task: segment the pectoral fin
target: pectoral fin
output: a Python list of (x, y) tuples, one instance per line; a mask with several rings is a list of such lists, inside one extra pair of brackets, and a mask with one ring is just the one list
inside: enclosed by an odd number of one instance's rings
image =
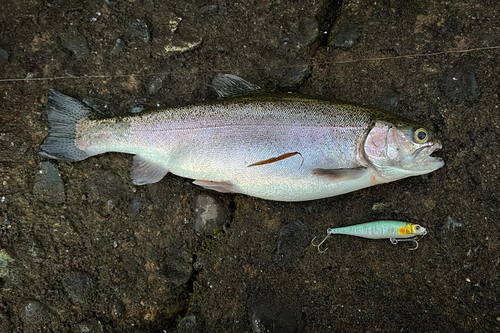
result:
[(200, 186), (206, 189), (214, 190), (223, 193), (236, 193), (233, 188), (233, 185), (229, 183), (225, 182), (219, 182), (204, 180), (197, 180), (193, 181), (193, 184)]
[(133, 165), (131, 175), (132, 180), (133, 184), (138, 185), (142, 185), (159, 182), (168, 172), (164, 167), (148, 160), (136, 154), (133, 159)]
[(367, 168), (363, 167), (354, 168), (330, 169), (321, 169), (319, 168), (311, 170), (311, 173), (314, 175), (321, 176), (333, 181), (351, 180), (359, 178), (367, 172)]

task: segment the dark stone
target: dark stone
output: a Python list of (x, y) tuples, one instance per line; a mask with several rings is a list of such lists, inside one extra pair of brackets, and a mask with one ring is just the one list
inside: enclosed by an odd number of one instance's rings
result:
[(165, 262), (166, 262), (161, 271), (166, 281), (175, 285), (176, 286), (180, 286), (188, 281), (191, 275), (192, 269), (192, 259), (191, 255), (187, 253), (182, 246), (175, 246), (171, 247), (165, 257)]
[(65, 198), (65, 191), (64, 186), (57, 168), (53, 164), (49, 162), (40, 162), (40, 168), (35, 178), (35, 183), (33, 187), (33, 192), (35, 196), (37, 196), (40, 201), (48, 203), (57, 204), (64, 202)]
[(23, 332), (28, 333), (36, 333), (40, 332), (40, 328), (43, 327), (54, 320), (51, 314), (47, 311), (45, 306), (41, 303), (35, 300), (31, 300), (24, 304), (22, 315), (24, 324), (23, 327)]
[(198, 233), (211, 234), (215, 231), (223, 226), (228, 222), (228, 213), (226, 208), (218, 203), (214, 198), (206, 194), (201, 194), (196, 198), (195, 215), (195, 231)]
[(78, 332), (83, 333), (96, 333), (103, 332), (103, 328), (101, 323), (96, 319), (91, 319), (84, 321), (77, 324)]
[(184, 317), (180, 322), (178, 326), (178, 333), (194, 333), (203, 331), (203, 323), (198, 314), (191, 313)]
[(293, 41), (302, 46), (308, 45), (314, 42), (318, 38), (319, 34), (319, 26), (317, 20), (313, 17), (307, 16), (302, 18), (297, 22), (291, 23), (290, 27), (294, 34)]
[(147, 91), (149, 95), (154, 95), (164, 87), (164, 82), (168, 80), (170, 76), (168, 72), (164, 72), (159, 74), (151, 76), (148, 80), (146, 85), (147, 87)]
[(63, 280), (63, 284), (66, 291), (71, 301), (76, 304), (82, 304), (88, 291), (90, 287), (90, 280), (89, 276), (83, 273), (73, 272), (65, 274)]
[(216, 50), (221, 53), (226, 53), (227, 51), (226, 47), (225, 47), (222, 45), (218, 44), (216, 47)]
[(125, 39), (130, 42), (136, 39), (137, 39), (145, 43), (149, 43), (151, 38), (149, 28), (147, 24), (144, 20), (140, 19), (135, 19), (132, 23), (127, 31), (125, 35)]
[(154, 10), (154, 0), (141, 0), (141, 2), (142, 6), (148, 10)]
[(199, 271), (201, 271), (203, 269), (204, 265), (203, 261), (199, 256), (193, 264), (193, 266), (194, 270)]
[(278, 82), (278, 86), (283, 89), (289, 89), (298, 88), (310, 75), (312, 69), (310, 65), (303, 65), (299, 66), (285, 70), (281, 76)]
[(26, 318), (32, 318), (36, 317), (40, 315), (43, 309), (42, 305), (39, 302), (35, 301), (29, 301), (24, 307), (24, 314)]
[(5, 49), (1, 48), (0, 48), (0, 65), (1, 65), (8, 62), (9, 58), (9, 54)]
[(271, 67), (267, 72), (267, 78), (272, 82), (278, 87), (283, 90), (292, 90), (296, 89), (310, 76), (311, 72), (311, 66), (307, 64), (303, 64), (295, 67), (289, 67), (283, 66), (283, 68), (279, 68), (280, 66), (275, 67)]
[(462, 103), (468, 101), (474, 101), (481, 95), (480, 86), (476, 79), (475, 70), (470, 66), (466, 64), (459, 64), (452, 68), (447, 74), (445, 78), (441, 80), (441, 90), (450, 101), (454, 103)]
[(113, 317), (118, 318), (124, 315), (126, 311), (126, 307), (124, 303), (123, 302), (119, 300), (114, 303), (111, 308), (111, 312)]
[(122, 39), (118, 38), (115, 43), (111, 51), (111, 54), (114, 55), (118, 54), (126, 45), (126, 44)]
[(345, 49), (349, 49), (355, 46), (359, 42), (360, 38), (359, 32), (356, 26), (349, 22), (344, 22), (337, 27), (333, 29), (329, 37), (328, 45), (332, 45), (338, 48)]
[(282, 332), (293, 333), (299, 331), (298, 323), (294, 314), (288, 309), (279, 309), (275, 307), (272, 308), (261, 305), (253, 307), (251, 319), (252, 332), (256, 333), (269, 332), (269, 333), (276, 332)]
[(90, 51), (85, 37), (74, 30), (66, 30), (61, 35), (61, 42), (63, 47), (68, 50), (74, 55), (77, 60), (84, 60), (90, 58)]
[(138, 113), (142, 112), (145, 108), (145, 106), (143, 105), (138, 105), (133, 107), (132, 107), (130, 112), (133, 113)]
[(311, 236), (308, 227), (298, 220), (291, 223), (285, 224), (280, 230), (275, 258), (275, 262), (280, 266), (284, 268), (290, 268), (295, 258), (300, 255), (301, 251), (309, 245)]
[(132, 210), (136, 213), (139, 213), (143, 205), (142, 200), (141, 202), (141, 197), (138, 195), (136, 195), (132, 201), (132, 205), (131, 206)]

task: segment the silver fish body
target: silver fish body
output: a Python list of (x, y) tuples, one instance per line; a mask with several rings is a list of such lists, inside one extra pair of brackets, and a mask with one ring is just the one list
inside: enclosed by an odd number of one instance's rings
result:
[[(337, 195), (417, 174), (427, 173), (441, 166), (442, 162), (423, 158), (425, 163), (433, 163), (432, 168), (395, 175), (384, 169), (387, 163), (377, 167), (380, 157), (380, 138), (384, 135), (398, 140), (398, 133), (392, 133), (388, 125), (398, 127), (400, 122), (377, 111), (334, 102), (290, 95), (250, 95), (220, 99), (209, 103), (170, 108), (160, 111), (108, 119), (93, 119), (90, 110), (76, 100), (53, 91), (50, 98), (49, 117), (51, 132), (41, 148), (44, 156), (75, 161), (106, 152), (121, 152), (135, 155), (132, 177), (135, 184), (145, 184), (159, 181), (168, 172), (184, 177), (194, 179), (196, 184), (223, 192), (241, 193), (270, 200), (285, 201), (305, 201)], [(438, 141), (412, 150), (433, 148), (426, 155), (441, 147)], [(72, 125), (74, 133), (67, 129), (68, 134), (60, 135), (61, 129)], [(63, 144), (60, 137), (64, 135), (69, 136)], [(70, 112), (73, 119), (63, 118)]]

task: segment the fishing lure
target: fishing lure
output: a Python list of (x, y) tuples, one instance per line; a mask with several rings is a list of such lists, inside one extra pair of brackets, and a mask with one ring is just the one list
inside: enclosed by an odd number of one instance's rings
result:
[(380, 221), (369, 222), (351, 226), (327, 229), (327, 236), (318, 244), (314, 244), (315, 237), (312, 239), (311, 244), (317, 247), (320, 253), (324, 253), (328, 248), (324, 250), (320, 250), (320, 246), (333, 234), (340, 234), (349, 235), (372, 239), (389, 239), (393, 245), (403, 241), (411, 241), (415, 243), (415, 247), (408, 250), (416, 250), (418, 247), (418, 239), (427, 234), (427, 229), (417, 224), (416, 224), (406, 222), (389, 220), (382, 220)]

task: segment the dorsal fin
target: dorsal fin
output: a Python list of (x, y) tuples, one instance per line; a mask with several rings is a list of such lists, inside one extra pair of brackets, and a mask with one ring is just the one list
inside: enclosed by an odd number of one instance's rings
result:
[(239, 95), (250, 93), (261, 89), (260, 87), (245, 80), (235, 75), (229, 74), (218, 74), (213, 80), (211, 85), (215, 90), (218, 96), (222, 98), (230, 96)]

